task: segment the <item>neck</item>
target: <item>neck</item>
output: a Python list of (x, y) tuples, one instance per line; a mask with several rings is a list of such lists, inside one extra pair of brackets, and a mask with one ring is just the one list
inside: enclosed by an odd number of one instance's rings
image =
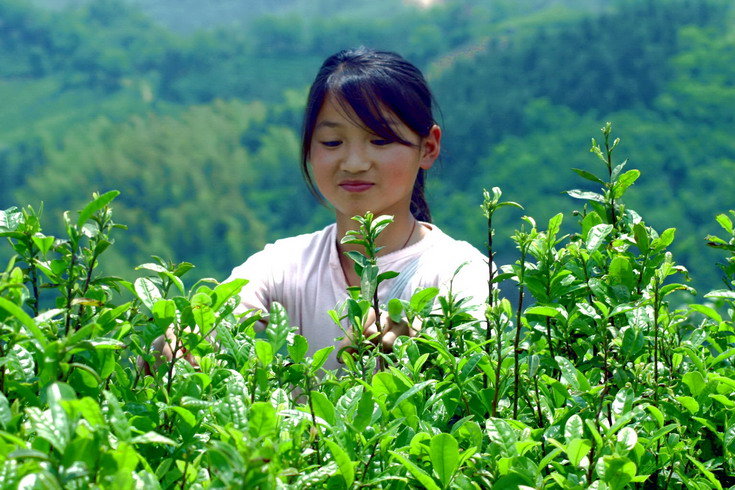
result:
[[(378, 237), (377, 246), (382, 248), (377, 255), (380, 256), (403, 249), (421, 240), (424, 235), (425, 230), (409, 212), (407, 216), (396, 217), (392, 223), (388, 225)], [(354, 271), (354, 265), (351, 259), (343, 253), (349, 251), (357, 251), (364, 253), (363, 246), (339, 243), (348, 230), (354, 230), (360, 228), (358, 223), (350, 219), (348, 223), (337, 221), (337, 245), (343, 272), (348, 284), (352, 286), (359, 285), (360, 281)]]
[[(409, 212), (407, 215), (394, 217), (394, 221), (384, 229), (377, 238), (376, 246), (381, 247), (378, 256), (385, 255), (402, 249), (418, 241), (421, 236), (421, 227), (416, 219)], [(363, 247), (358, 245), (342, 244), (338, 241), (350, 230), (358, 230), (359, 224), (350, 218), (348, 221), (337, 222), (337, 227), (338, 247), (341, 252), (355, 250), (363, 252)]]

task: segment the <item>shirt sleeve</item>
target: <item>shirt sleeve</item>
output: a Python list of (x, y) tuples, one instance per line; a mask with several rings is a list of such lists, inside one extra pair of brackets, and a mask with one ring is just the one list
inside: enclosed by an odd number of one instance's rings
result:
[[(485, 308), (488, 298), (488, 285), (489, 271), (487, 258), (471, 245), (466, 242), (451, 240), (434, 249), (430, 255), (422, 260), (423, 264), (432, 264), (434, 268), (435, 280), (440, 290), (439, 295), (446, 297), (451, 289), (453, 297), (458, 300), (465, 299), (469, 300), (463, 304), (468, 308), (471, 315), (478, 319), (483, 319), (485, 315)], [(434, 306), (439, 307), (437, 302)]]
[[(473, 308), (473, 316), (484, 317), (484, 309), (480, 307), (488, 301), (488, 285), (489, 271), (487, 259), (473, 248), (464, 261), (457, 265), (457, 267), (462, 266), (456, 274), (452, 270), (451, 286), (453, 295), (458, 299), (469, 298), (468, 304)], [(446, 288), (448, 292), (449, 284), (447, 283)]]
[[(264, 316), (268, 314), (274, 293), (273, 268), (269, 246), (262, 251), (258, 252), (249, 257), (244, 263), (239, 266), (235, 267), (229, 277), (225, 282), (237, 279), (245, 279), (249, 281), (243, 288), (240, 293), (240, 302), (238, 306), (235, 310), (235, 314), (241, 314), (253, 309), (260, 310)], [(263, 329), (265, 324), (259, 321)]]

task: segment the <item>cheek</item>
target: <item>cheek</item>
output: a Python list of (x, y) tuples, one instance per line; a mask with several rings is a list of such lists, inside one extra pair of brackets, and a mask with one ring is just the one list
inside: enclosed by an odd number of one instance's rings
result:
[(322, 194), (328, 193), (328, 183), (332, 181), (333, 172), (329, 169), (331, 168), (327, 160), (320, 156), (318, 152), (314, 152), (311, 156), (310, 161), (310, 171), (315, 184)]

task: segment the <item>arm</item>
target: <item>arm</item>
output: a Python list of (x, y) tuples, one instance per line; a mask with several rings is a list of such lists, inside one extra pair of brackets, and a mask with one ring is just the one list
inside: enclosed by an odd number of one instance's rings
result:
[[(381, 322), (383, 325), (382, 347), (385, 352), (392, 352), (395, 341), (398, 337), (403, 336), (415, 337), (421, 326), (420, 322), (415, 322), (414, 326), (410, 328), (408, 324), (405, 320), (399, 323), (394, 322), (387, 314), (381, 316)], [(370, 308), (363, 332), (364, 337), (370, 339), (377, 346), (378, 332), (375, 322), (375, 312)], [(354, 343), (354, 332), (350, 328), (338, 347), (338, 352), (345, 350), (354, 355), (355, 349), (351, 347)]]

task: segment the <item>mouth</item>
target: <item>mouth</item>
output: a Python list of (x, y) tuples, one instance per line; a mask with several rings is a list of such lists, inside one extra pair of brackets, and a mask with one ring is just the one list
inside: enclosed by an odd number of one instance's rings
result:
[(363, 192), (368, 190), (374, 186), (374, 184), (370, 182), (357, 180), (347, 180), (339, 183), (339, 186), (344, 190), (348, 192), (357, 192), (355, 193)]

